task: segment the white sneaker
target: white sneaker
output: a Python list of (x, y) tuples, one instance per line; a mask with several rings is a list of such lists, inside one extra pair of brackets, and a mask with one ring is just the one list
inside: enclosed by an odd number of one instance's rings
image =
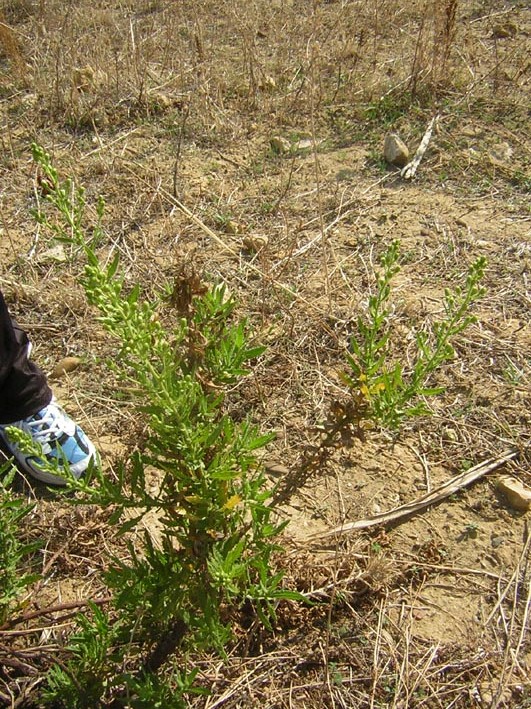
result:
[[(59, 468), (59, 473), (63, 469), (65, 459), (72, 475), (78, 480), (85, 473), (91, 461), (97, 462), (98, 458), (95, 447), (80, 427), (79, 427), (53, 399), (50, 404), (28, 418), (9, 424), (0, 424), (0, 437), (9, 451), (14, 457), (22, 471), (43, 482), (54, 485), (66, 485), (66, 480), (43, 469), (47, 462)], [(42, 448), (42, 456), (22, 452), (17, 442), (10, 439), (8, 427), (15, 427), (29, 435), (33, 441)]]

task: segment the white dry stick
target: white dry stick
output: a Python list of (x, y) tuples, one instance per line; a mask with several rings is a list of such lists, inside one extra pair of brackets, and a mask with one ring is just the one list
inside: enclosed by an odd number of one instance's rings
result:
[(404, 179), (408, 180), (413, 178), (424, 156), (432, 136), (433, 129), (440, 115), (436, 114), (432, 119), (429, 124), (418, 148), (412, 161), (411, 161), (402, 169), (400, 174)]
[(415, 500), (395, 508), (387, 512), (380, 513), (368, 518), (344, 524), (327, 532), (313, 535), (309, 539), (315, 540), (367, 528), (373, 526), (391, 523), (420, 512), (444, 499), (475, 481), (509, 461), (517, 457), (519, 452), (517, 448), (507, 450), (497, 457), (485, 461), (454, 477), (445, 483)]

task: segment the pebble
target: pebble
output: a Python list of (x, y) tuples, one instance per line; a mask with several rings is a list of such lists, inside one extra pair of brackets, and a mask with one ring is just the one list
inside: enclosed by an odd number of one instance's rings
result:
[(55, 378), (59, 378), (72, 371), (79, 367), (82, 361), (81, 358), (70, 356), (62, 359), (56, 364), (51, 373), (50, 376), (51, 379)]
[(37, 255), (36, 259), (38, 263), (45, 263), (52, 262), (63, 263), (67, 261), (67, 256), (63, 244), (58, 244)]
[(241, 224), (234, 220), (230, 219), (224, 225), (224, 231), (229, 234), (234, 235), (240, 234), (243, 228)]
[(260, 88), (264, 91), (272, 91), (276, 89), (277, 85), (275, 80), (272, 76), (268, 75), (264, 77), (264, 78), (260, 85)]
[(409, 151), (407, 147), (400, 137), (395, 133), (390, 133), (386, 135), (384, 143), (384, 155), (385, 159), (388, 163), (398, 167), (403, 167), (409, 162)]
[(528, 511), (531, 507), (531, 490), (525, 486), (517, 479), (509, 476), (508, 476), (504, 476), (498, 480), (497, 488), (504, 496), (510, 506), (514, 509), (522, 511)]
[(458, 440), (458, 435), (454, 428), (448, 427), (444, 427), (443, 432), (443, 439), (452, 442), (457, 442)]
[(248, 235), (243, 238), (243, 245), (247, 250), (255, 253), (261, 251), (268, 243), (268, 237), (263, 235)]
[(491, 147), (490, 152), (490, 157), (496, 161), (502, 163), (510, 161), (513, 155), (513, 148), (506, 142), (501, 142)]
[(272, 151), (277, 154), (285, 154), (291, 152), (291, 143), (285, 138), (281, 136), (272, 136), (269, 141)]
[(289, 471), (287, 467), (281, 464), (273, 462), (266, 462), (264, 466), (267, 473), (275, 477), (284, 477), (289, 475)]
[(499, 39), (505, 39), (513, 37), (517, 34), (518, 30), (518, 26), (514, 23), (509, 21), (507, 22), (498, 24), (493, 27), (492, 34), (493, 37)]

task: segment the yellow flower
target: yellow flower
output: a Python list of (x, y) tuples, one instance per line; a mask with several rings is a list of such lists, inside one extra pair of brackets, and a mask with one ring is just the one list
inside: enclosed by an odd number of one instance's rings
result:
[(231, 496), (223, 506), (223, 510), (229, 511), (231, 510), (237, 505), (241, 502), (241, 498), (238, 494), (234, 494), (236, 495)]

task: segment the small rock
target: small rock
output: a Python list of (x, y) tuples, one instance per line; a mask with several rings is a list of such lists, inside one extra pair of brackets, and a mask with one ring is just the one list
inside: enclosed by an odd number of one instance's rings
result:
[(288, 475), (289, 471), (287, 467), (281, 464), (273, 462), (266, 462), (264, 466), (267, 473), (275, 477), (284, 477)]
[(514, 509), (524, 511), (528, 511), (531, 507), (531, 490), (525, 486), (517, 479), (509, 476), (504, 476), (498, 480), (497, 488), (505, 497), (509, 505)]
[(63, 244), (57, 244), (38, 255), (36, 260), (40, 263), (47, 263), (52, 262), (62, 263), (68, 260), (65, 251)]
[(490, 153), (491, 159), (502, 163), (510, 161), (513, 155), (513, 148), (506, 142), (501, 142), (491, 147)]
[(289, 153), (291, 150), (291, 143), (285, 138), (281, 136), (272, 136), (269, 142), (271, 148), (273, 152), (280, 155), (281, 154)]
[(445, 427), (443, 430), (443, 438), (448, 441), (453, 442), (457, 442), (458, 440), (458, 435), (454, 428), (449, 427)]
[(248, 235), (243, 238), (243, 244), (245, 248), (249, 251), (257, 253), (263, 249), (268, 243), (268, 237), (261, 235)]
[(234, 220), (230, 219), (224, 224), (224, 231), (229, 234), (235, 235), (241, 233), (242, 229), (242, 225)]
[(481, 705), (487, 707), (504, 705), (509, 706), (511, 705), (512, 697), (512, 692), (509, 687), (505, 687), (502, 691), (499, 697), (499, 683), (484, 681), (478, 685), (481, 701)]
[(62, 359), (56, 364), (50, 375), (50, 378), (59, 378), (70, 372), (74, 370), (81, 364), (82, 360), (78, 357), (70, 356)]
[(388, 163), (398, 167), (403, 167), (409, 162), (409, 151), (406, 145), (396, 133), (390, 133), (385, 137), (384, 146), (384, 155), (385, 159)]
[[(310, 138), (304, 138), (299, 140), (298, 140), (295, 146), (297, 150), (305, 150), (309, 149), (313, 147), (313, 140)], [(323, 141), (316, 141), (316, 145), (318, 145)]]
[(275, 80), (272, 76), (268, 75), (266, 75), (260, 85), (260, 89), (264, 91), (273, 91), (276, 89), (277, 85)]
[(499, 39), (505, 39), (513, 37), (517, 34), (518, 28), (516, 24), (512, 22), (508, 21), (507, 22), (498, 24), (493, 27), (492, 33), (492, 37)]
[(496, 548), (500, 546), (504, 543), (505, 539), (503, 536), (493, 536), (491, 539), (491, 544), (493, 548)]
[(86, 93), (95, 87), (95, 70), (89, 65), (82, 67), (75, 67), (72, 72), (72, 81), (75, 89), (81, 93)]
[(172, 104), (172, 102), (169, 96), (163, 93), (159, 92), (153, 92), (149, 94), (150, 105), (151, 104), (151, 109), (155, 109), (161, 113), (162, 113), (170, 108)]

